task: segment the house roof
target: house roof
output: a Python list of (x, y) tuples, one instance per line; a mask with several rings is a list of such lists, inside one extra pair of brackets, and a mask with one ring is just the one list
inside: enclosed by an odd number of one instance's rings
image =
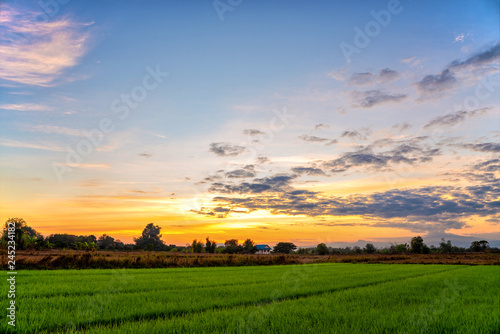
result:
[(261, 244), (259, 245), (255, 245), (255, 246), (257, 249), (258, 250), (272, 249), (267, 245), (265, 244)]

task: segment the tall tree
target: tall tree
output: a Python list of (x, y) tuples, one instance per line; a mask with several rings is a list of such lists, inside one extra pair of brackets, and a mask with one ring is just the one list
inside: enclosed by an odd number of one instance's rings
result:
[(250, 239), (246, 239), (244, 243), (243, 244), (243, 251), (246, 253), (250, 254), (254, 254), (257, 250), (257, 249), (254, 242)]
[(273, 253), (281, 253), (288, 254), (290, 253), (298, 247), (292, 243), (288, 242), (279, 242), (273, 249)]
[(161, 239), (161, 233), (160, 235), (161, 227), (157, 225), (156, 226), (152, 223), (149, 223), (144, 229), (141, 236), (138, 238), (134, 238), (137, 247), (141, 249), (147, 249), (162, 250), (166, 247)]
[(423, 249), (424, 245), (423, 238), (420, 236), (416, 236), (418, 237), (413, 237), (411, 240), (410, 247), (410, 251), (413, 253), (419, 253), (417, 254), (423, 253)]
[(4, 226), (2, 238), (5, 244), (8, 240), (8, 231), (9, 227), (14, 227), (14, 240), (16, 243), (16, 249), (25, 249), (31, 246), (38, 240), (43, 240), (43, 236), (34, 229), (32, 227), (28, 226), (25, 220), (21, 218), (9, 218), (6, 222)]
[(215, 253), (216, 247), (217, 247), (217, 243), (214, 241), (209, 239), (207, 236), (206, 241), (205, 249), (207, 253)]

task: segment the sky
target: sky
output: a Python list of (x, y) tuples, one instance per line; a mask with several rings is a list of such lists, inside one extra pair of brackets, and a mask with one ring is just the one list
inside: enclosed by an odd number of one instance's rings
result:
[(20, 1), (0, 1), (0, 221), (19, 216), (45, 236), (57, 233), (108, 235), (130, 243), (149, 222), (161, 226), (165, 243), (183, 245), (208, 236), (219, 242), (232, 238), (273, 245), (280, 241), (290, 241), (300, 246), (313, 246), (323, 242), (331, 246), (370, 242), (381, 245), (421, 235), (428, 244), (438, 243), (441, 237), (463, 246), (481, 238), (500, 245), (500, 99), (500, 1), (256, 1), (234, 0), (208, 1), (80, 1), (72, 0)]

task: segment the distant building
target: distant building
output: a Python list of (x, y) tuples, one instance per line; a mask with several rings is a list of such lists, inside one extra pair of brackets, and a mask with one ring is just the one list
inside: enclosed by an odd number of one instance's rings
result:
[(261, 245), (257, 245), (255, 246), (257, 249), (256, 254), (270, 254), (270, 253), (272, 249), (268, 245), (262, 244)]

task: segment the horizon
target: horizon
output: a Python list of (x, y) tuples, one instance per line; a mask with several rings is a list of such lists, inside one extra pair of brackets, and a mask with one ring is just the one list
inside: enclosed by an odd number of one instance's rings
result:
[(65, 4), (7, 0), (0, 3), (0, 72), (2, 129), (0, 136), (0, 220), (18, 217), (42, 234), (108, 235), (130, 244), (149, 222), (161, 226), (164, 243), (182, 245), (207, 236), (219, 243), (229, 239), (251, 239), (260, 244), (273, 245), (284, 240), (300, 247), (339, 244), (407, 242), (419, 234), (429, 246), (443, 238), (461, 246), (484, 238), (493, 247), (500, 247), (500, 100), (500, 1), (446, 3), (395, 1), (308, 3), (296, 1), (266, 3), (238, 2), (221, 6), (227, 2), (126, 2), (70, 1)]

